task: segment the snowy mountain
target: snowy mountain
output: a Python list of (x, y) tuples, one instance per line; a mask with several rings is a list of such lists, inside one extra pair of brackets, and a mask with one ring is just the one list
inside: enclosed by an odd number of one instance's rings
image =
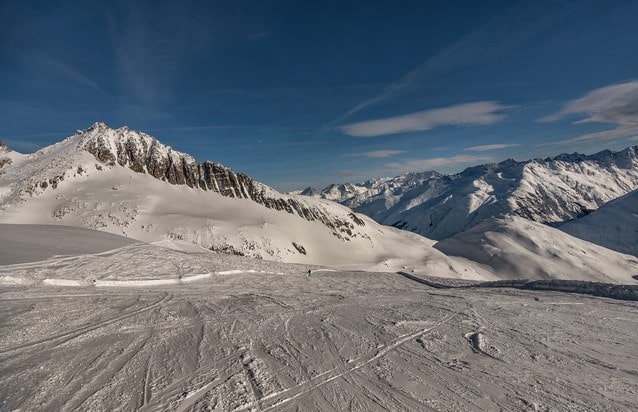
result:
[(548, 279), (553, 278), (628, 283), (636, 283), (632, 276), (638, 275), (638, 258), (616, 252), (580, 239), (575, 238), (555, 228), (515, 216), (503, 218), (493, 218), (485, 220), (468, 230), (436, 243), (434, 247), (451, 256), (462, 257), (480, 264), (504, 278)]
[(495, 164), (487, 164), (469, 168), (460, 173), (452, 175), (442, 175), (432, 172), (406, 174), (392, 178), (372, 179), (360, 184), (331, 185), (312, 196), (336, 201), (370, 217), (380, 223), (408, 230), (436, 240), (444, 239), (464, 231), (491, 217), (508, 216), (520, 216), (536, 222), (557, 224), (583, 216), (595, 210), (607, 202), (638, 188), (638, 145), (618, 152), (604, 151), (591, 155), (565, 154), (550, 158), (520, 162), (508, 160)]
[(0, 176), (4, 175), (4, 170), (9, 166), (24, 159), (26, 156), (23, 155), (12, 150), (0, 139)]
[(282, 194), (218, 163), (206, 162), (198, 163), (190, 155), (176, 151), (148, 135), (126, 128), (112, 129), (102, 123), (97, 123), (88, 129), (28, 156), (2, 149), (8, 160), (0, 171), (0, 223), (56, 224), (97, 229), (148, 242), (191, 242), (212, 250), (278, 261), (339, 266), (364, 267), (379, 270), (394, 270), (407, 266), (441, 275), (471, 278), (493, 278), (490, 273), (471, 264), (447, 257), (432, 247), (434, 242), (411, 233), (380, 225), (368, 218), (330, 201)]
[(561, 225), (559, 229), (573, 236), (620, 252), (638, 256), (638, 189), (608, 203), (588, 215)]

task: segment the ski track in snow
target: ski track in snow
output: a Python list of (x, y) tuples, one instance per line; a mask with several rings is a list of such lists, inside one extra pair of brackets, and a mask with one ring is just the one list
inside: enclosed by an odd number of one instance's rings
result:
[[(633, 349), (638, 336), (635, 321), (638, 304), (564, 293), (507, 289), (435, 289), (398, 275), (360, 272), (321, 272), (309, 277), (300, 269), (291, 274), (261, 273), (264, 269), (257, 266), (234, 274), (193, 273), (199, 280), (168, 285), (117, 287), (66, 286), (39, 284), (31, 286), (0, 286), (2, 341), (0, 345), (0, 385), (11, 409), (180, 411), (203, 410), (338, 410), (351, 409), (522, 410), (565, 409), (622, 411), (632, 409), (638, 396), (638, 358)], [(216, 272), (237, 270), (226, 267)]]

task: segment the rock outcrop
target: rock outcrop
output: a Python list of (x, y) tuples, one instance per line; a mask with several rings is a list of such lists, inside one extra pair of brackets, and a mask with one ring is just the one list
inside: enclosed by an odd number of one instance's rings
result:
[(2, 155), (4, 155), (11, 152), (11, 149), (7, 147), (5, 143), (1, 140), (0, 141), (0, 169), (12, 163), (12, 159)]
[(133, 131), (126, 127), (112, 129), (103, 123), (97, 123), (86, 130), (77, 132), (75, 137), (81, 140), (81, 147), (90, 153), (100, 162), (109, 166), (118, 165), (129, 168), (138, 173), (145, 173), (174, 185), (186, 185), (192, 188), (216, 192), (226, 197), (249, 199), (268, 208), (295, 214), (309, 221), (319, 221), (331, 228), (337, 237), (344, 238), (351, 236), (355, 225), (366, 224), (353, 213), (349, 216), (352, 221), (328, 215), (318, 208), (309, 206), (291, 196), (283, 195), (242, 173), (237, 173), (221, 164), (208, 161), (198, 163), (192, 156), (172, 149), (146, 134)]

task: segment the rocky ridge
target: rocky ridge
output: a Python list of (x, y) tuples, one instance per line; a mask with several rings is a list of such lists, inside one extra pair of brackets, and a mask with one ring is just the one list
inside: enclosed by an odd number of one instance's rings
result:
[(267, 208), (294, 214), (308, 221), (318, 221), (331, 228), (336, 237), (348, 239), (356, 225), (362, 226), (366, 223), (351, 212), (346, 218), (330, 215), (322, 210), (292, 196), (282, 194), (242, 173), (237, 173), (222, 164), (208, 161), (198, 162), (190, 155), (174, 150), (147, 134), (124, 127), (113, 129), (104, 123), (98, 122), (62, 142), (31, 155), (33, 159), (44, 159), (40, 167), (32, 166), (27, 174), (30, 178), (15, 182), (13, 186), (13, 193), (1, 200), (16, 200), (25, 195), (30, 196), (49, 187), (55, 189), (60, 182), (70, 175), (80, 175), (85, 172), (86, 166), (76, 165), (81, 157), (77, 152), (86, 152), (93, 156), (97, 162), (94, 167), (98, 170), (119, 166), (126, 167), (137, 173), (148, 174), (159, 180), (175, 185), (184, 185), (199, 190), (216, 192), (225, 197), (249, 199)]
[(0, 169), (1, 169), (5, 166), (12, 163), (11, 159), (7, 157), (3, 157), (2, 154), (9, 153), (10, 149), (6, 146), (2, 140), (0, 140)]
[(331, 185), (320, 191), (306, 189), (305, 193), (315, 197), (334, 200), (372, 218), (380, 223), (406, 229), (433, 239), (441, 240), (466, 230), (486, 219), (502, 216), (518, 216), (540, 223), (557, 224), (584, 216), (608, 202), (638, 188), (638, 145), (616, 152), (606, 150), (592, 155), (564, 154), (555, 157), (518, 162), (511, 159), (498, 163), (475, 166), (453, 175), (443, 175), (433, 172), (413, 173), (392, 178), (372, 179), (360, 184)]

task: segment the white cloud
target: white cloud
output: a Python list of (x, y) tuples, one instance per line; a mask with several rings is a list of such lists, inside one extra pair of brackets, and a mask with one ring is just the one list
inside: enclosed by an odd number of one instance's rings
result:
[(562, 110), (555, 114), (539, 119), (543, 122), (553, 122), (571, 115), (580, 115), (584, 117), (573, 124), (598, 123), (607, 123), (617, 125), (614, 129), (584, 134), (567, 140), (560, 141), (555, 143), (575, 143), (599, 140), (603, 140), (629, 136), (638, 133), (638, 80), (604, 87), (592, 91), (580, 98), (568, 102)]
[(405, 172), (431, 170), (458, 168), (463, 166), (474, 165), (491, 161), (493, 160), (491, 157), (462, 154), (457, 156), (439, 158), (419, 159), (408, 159), (404, 162), (396, 162), (384, 164), (386, 169), (396, 172)]
[(466, 150), (464, 151), (481, 152), (486, 151), (497, 150), (512, 147), (516, 147), (521, 145), (517, 144), (492, 144), (490, 145), (484, 145), (469, 147), (463, 150)]
[(506, 116), (496, 112), (510, 108), (491, 101), (482, 101), (423, 111), (405, 115), (382, 119), (359, 122), (343, 126), (340, 130), (345, 134), (357, 137), (370, 137), (415, 131), (423, 131), (446, 125), (486, 125), (498, 122)]
[(431, 158), (422, 159), (418, 158), (408, 159), (401, 161), (387, 163), (368, 169), (344, 169), (336, 171), (334, 178), (339, 179), (344, 179), (350, 181), (367, 179), (371, 177), (390, 176), (395, 176), (402, 173), (428, 171), (436, 171), (444, 173), (455, 173), (467, 167), (495, 161), (492, 157), (469, 154), (461, 154), (449, 157)]
[(378, 150), (376, 151), (372, 151), (360, 153), (354, 153), (346, 155), (349, 157), (358, 157), (379, 158), (385, 158), (393, 156), (399, 154), (406, 152), (402, 150)]

